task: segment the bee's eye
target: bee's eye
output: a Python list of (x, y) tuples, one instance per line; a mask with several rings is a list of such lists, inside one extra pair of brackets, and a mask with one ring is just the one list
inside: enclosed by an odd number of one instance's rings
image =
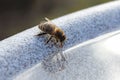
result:
[(62, 42), (66, 39), (65, 35), (62, 35), (60, 39), (60, 42)]

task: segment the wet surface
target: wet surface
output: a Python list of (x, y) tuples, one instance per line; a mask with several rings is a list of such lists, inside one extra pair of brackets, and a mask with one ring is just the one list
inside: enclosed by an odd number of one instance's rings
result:
[[(44, 59), (54, 53), (58, 54), (58, 47), (55, 46), (51, 43), (45, 45), (45, 41), (47, 37), (48, 36), (38, 37), (34, 36), (41, 32), (38, 28), (38, 26), (32, 28), (15, 35), (0, 42), (0, 64), (1, 62), (0, 69), (0, 80), (10, 80), (23, 73), (27, 70), (33, 67), (34, 69), (35, 67), (34, 66), (41, 63)], [(120, 1), (114, 1), (112, 2), (91, 8), (76, 12), (59, 18), (52, 20), (53, 22), (54, 23), (62, 29), (64, 30), (67, 37), (67, 39), (63, 48), (62, 49), (63, 52), (68, 49), (72, 47), (82, 43), (88, 40), (90, 40), (108, 33), (113, 32), (120, 29), (120, 5)], [(92, 64), (94, 68), (95, 67), (99, 68), (98, 69), (92, 69), (91, 73), (92, 71), (97, 74), (97, 70), (103, 69), (103, 71), (104, 73), (104, 66), (100, 66), (100, 68), (99, 65), (105, 65), (101, 62), (97, 62), (97, 59), (93, 59), (96, 57), (91, 56), (83, 62), (86, 67), (85, 72), (83, 66), (79, 69), (79, 67), (77, 65), (81, 65), (80, 66), (82, 65), (77, 63), (78, 61), (79, 63), (82, 59), (84, 60), (85, 56), (84, 54), (83, 57), (78, 57), (80, 60), (76, 57), (79, 56), (78, 52), (72, 52), (75, 57), (71, 57), (73, 58), (71, 61), (74, 61), (75, 58), (75, 64), (73, 64), (77, 66), (74, 67), (78, 67), (75, 71), (77, 74), (76, 74), (73, 76), (72, 77), (69, 73), (67, 76), (68, 76), (67, 79), (77, 77), (76, 75), (80, 75), (77, 72), (82, 73), (85, 75), (87, 70), (91, 69)], [(89, 50), (93, 51), (88, 47), (88, 51), (86, 48), (82, 50), (81, 48), (81, 52), (82, 51), (88, 55)], [(40, 68), (38, 71), (41, 75), (42, 76), (46, 75), (47, 76), (46, 74), (41, 74), (44, 72), (44, 68)], [(68, 73), (71, 72), (73, 73), (74, 69), (72, 66), (72, 69), (68, 69), (67, 71)], [(31, 73), (30, 72), (28, 76), (33, 75), (33, 73), (37, 73), (36, 70)], [(52, 62), (58, 63), (60, 59), (58, 61), (56, 60)], [(91, 75), (86, 75), (88, 76), (85, 80), (89, 77), (93, 75), (89, 73)], [(101, 71), (98, 75), (101, 75), (102, 73)], [(98, 64), (93, 65), (93, 63), (97, 63)], [(37, 79), (37, 77), (30, 78), (32, 79), (35, 78)], [(83, 69), (83, 71), (82, 72), (79, 70)], [(62, 75), (65, 77), (65, 76), (63, 73)], [(72, 70), (73, 68), (73, 71), (68, 71), (71, 70)], [(92, 63), (92, 60), (93, 61), (95, 62)], [(63, 71), (64, 72), (65, 71), (61, 70), (59, 71)], [(60, 77), (60, 79), (62, 78), (64, 77)], [(89, 62), (90, 64), (87, 63)], [(62, 64), (57, 64), (60, 65)], [(42, 79), (43, 80), (46, 78)], [(100, 79), (103, 80), (105, 79)], [(88, 64), (88, 68), (87, 66)]]

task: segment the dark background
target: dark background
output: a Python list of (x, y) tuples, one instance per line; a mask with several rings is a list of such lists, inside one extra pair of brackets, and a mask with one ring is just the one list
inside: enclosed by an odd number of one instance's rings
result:
[(113, 0), (0, 0), (0, 40), (4, 40), (3, 39), (15, 34), (26, 29), (34, 26), (38, 24), (39, 24), (40, 21), (43, 20), (44, 17), (47, 17), (51, 19), (62, 16), (69, 13), (82, 9), (96, 5), (107, 2), (111, 1)]

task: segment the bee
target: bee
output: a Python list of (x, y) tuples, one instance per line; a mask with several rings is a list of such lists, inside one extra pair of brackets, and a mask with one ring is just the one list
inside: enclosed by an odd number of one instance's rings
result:
[(43, 33), (39, 33), (38, 36), (45, 35), (45, 34), (49, 34), (50, 36), (46, 43), (47, 43), (54, 37), (56, 40), (56, 42), (60, 42), (60, 47), (63, 47), (63, 44), (66, 39), (66, 36), (63, 30), (58, 27), (47, 18), (45, 18), (46, 22), (42, 23), (41, 22), (38, 26), (39, 29), (43, 31)]

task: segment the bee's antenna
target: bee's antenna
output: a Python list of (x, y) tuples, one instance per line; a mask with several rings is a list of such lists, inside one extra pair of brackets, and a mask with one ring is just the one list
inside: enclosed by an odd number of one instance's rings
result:
[(45, 16), (45, 20), (50, 21), (52, 21), (46, 17)]

